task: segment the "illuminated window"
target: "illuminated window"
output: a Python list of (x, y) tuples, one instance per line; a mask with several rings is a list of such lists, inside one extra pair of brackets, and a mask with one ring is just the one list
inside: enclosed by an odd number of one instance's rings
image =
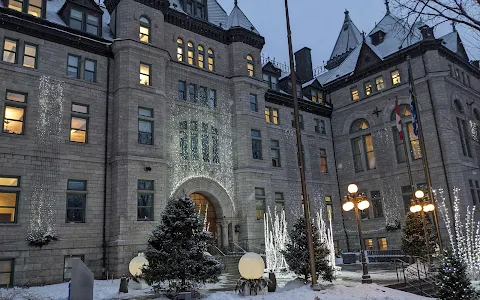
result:
[(373, 239), (365, 239), (364, 241), (365, 245), (365, 249), (368, 250), (374, 250), (373, 241)]
[(146, 145), (153, 145), (153, 109), (148, 108), (138, 107), (138, 143)]
[(380, 251), (384, 251), (388, 250), (388, 248), (387, 239), (385, 238), (378, 238), (377, 240), (378, 244), (378, 248)]
[(87, 136), (88, 116), (85, 115), (88, 114), (88, 106), (80, 104), (72, 104), (71, 128), (70, 135), (70, 141), (80, 143), (87, 143)]
[(140, 63), (140, 74), (139, 78), (140, 80), (140, 84), (145, 85), (151, 85), (150, 78), (150, 72), (151, 66), (147, 64), (143, 63)]
[(79, 66), (80, 61), (80, 57), (78, 56), (69, 54), (67, 60), (67, 76), (73, 78), (80, 78), (80, 64)]
[(85, 223), (85, 214), (87, 190), (87, 181), (83, 180), (71, 180), (69, 179), (67, 183), (67, 202), (66, 219), (66, 223)]
[(28, 10), (28, 14), (38, 17), (41, 17), (42, 13), (42, 0), (29, 0)]
[(71, 28), (79, 30), (83, 30), (83, 13), (80, 11), (73, 9), (71, 9), (70, 12), (70, 17), (69, 24)]
[(73, 265), (73, 260), (75, 259), (79, 259), (82, 261), (84, 261), (84, 255), (69, 255), (64, 257), (64, 281), (69, 281), (71, 280)]
[(372, 93), (372, 86), (371, 82), (366, 82), (364, 85), (365, 90), (365, 94), (366, 96), (370, 96)]
[(358, 89), (354, 88), (352, 89), (351, 90), (351, 96), (353, 101), (356, 101), (360, 99)]
[(203, 69), (204, 67), (205, 69), (205, 51), (203, 46), (199, 45), (198, 48), (198, 67)]
[(320, 149), (320, 159), (321, 173), (328, 173), (327, 156), (326, 150), (324, 149)]
[(278, 109), (269, 107), (265, 107), (265, 112), (266, 122), (268, 123), (272, 123), (276, 125), (280, 124), (279, 123), (279, 114)]
[(178, 38), (177, 41), (177, 60), (181, 62), (185, 61), (184, 60), (184, 43), (182, 39), (180, 38)]
[(380, 91), (384, 89), (384, 81), (382, 76), (375, 78), (376, 87), (377, 91)]
[[(367, 134), (355, 137), (351, 141), (354, 163), (355, 172), (359, 172), (364, 171), (364, 168), (366, 165), (367, 170), (374, 169), (376, 168), (376, 162), (375, 158), (373, 142), (371, 134)], [(369, 128), (369, 123), (364, 119), (358, 119), (351, 125), (350, 133), (356, 133), (365, 130)], [(365, 159), (366, 164), (364, 167), (362, 155)]]
[(313, 88), (311, 92), (311, 96), (312, 102), (313, 102), (321, 104), (323, 103), (323, 93), (320, 91), (314, 89)]
[(247, 68), (248, 74), (250, 77), (254, 77), (254, 61), (252, 56), (250, 55), (248, 55), (247, 58)]
[(396, 70), (391, 73), (392, 83), (394, 85), (400, 84), (401, 82), (401, 78), (398, 70)]
[(36, 68), (37, 52), (37, 47), (38, 46), (26, 43), (24, 45), (24, 49), (23, 66), (31, 68)]
[(140, 18), (139, 37), (140, 41), (147, 43), (150, 43), (150, 29), (151, 27), (150, 22), (148, 18), (144, 16), (143, 16), (141, 17)]
[(150, 221), (154, 220), (154, 180), (138, 180), (137, 185), (137, 221)]
[(84, 68), (84, 80), (90, 81), (91, 82), (95, 82), (96, 80), (96, 61), (91, 60), (89, 59), (85, 59)]
[(265, 189), (263, 188), (257, 188), (256, 186), (255, 190), (256, 210), (256, 216), (257, 220), (262, 220), (264, 219), (265, 209), (265, 199), (266, 201), (265, 193)]
[[(24, 127), (25, 105), (22, 105), (22, 103), (16, 103), (17, 101), (12, 99), (17, 96), (13, 96), (18, 94), (7, 92), (7, 99), (4, 111), (3, 126), (3, 132), (5, 133), (16, 134), (20, 135), (24, 133)], [(25, 99), (24, 97), (19, 99)]]
[(334, 218), (333, 210), (332, 197), (330, 196), (325, 196), (326, 210), (328, 220), (333, 220)]
[(214, 53), (212, 49), (208, 49), (208, 69), (213, 72), (215, 69), (215, 61), (214, 63), (215, 58)]
[(188, 64), (193, 65), (194, 65), (195, 60), (194, 55), (195, 57), (195, 50), (194, 46), (192, 42), (188, 42), (187, 46), (188, 48), (187, 56), (188, 58), (187, 60)]
[(21, 12), (22, 12), (23, 8), (23, 1), (15, 0), (9, 0), (8, 8)]
[(6, 38), (4, 39), (3, 56), (3, 61), (11, 63), (16, 63), (17, 61), (17, 51), (18, 41), (12, 39)]
[[(16, 218), (18, 206), (18, 201), (20, 182), (20, 177), (15, 177), (5, 176), (0, 178), (0, 223), (14, 223), (17, 221)], [(0, 287), (1, 285), (1, 275), (0, 277)], [(0, 273), (2, 271), (0, 268)]]
[(280, 155), (280, 150), (279, 141), (277, 140), (271, 140), (271, 147), (272, 165), (274, 167), (279, 167), (281, 166)]
[(252, 155), (253, 159), (260, 160), (262, 160), (262, 147), (261, 132), (257, 130), (251, 130), (252, 144)]

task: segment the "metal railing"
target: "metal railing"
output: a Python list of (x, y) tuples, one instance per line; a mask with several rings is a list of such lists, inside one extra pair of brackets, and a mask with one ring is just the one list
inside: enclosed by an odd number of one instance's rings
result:
[(209, 251), (208, 251), (210, 254), (215, 255), (226, 256), (226, 254), (216, 246), (214, 245), (213, 245), (209, 247)]
[[(230, 251), (234, 253), (246, 253), (247, 251), (240, 246), (234, 242), (231, 242), (230, 245)], [(241, 251), (238, 251), (239, 250)]]
[(431, 271), (431, 266), (424, 260), (418, 257), (414, 257), (415, 263), (411, 264), (401, 259), (394, 259), (397, 278), (397, 282), (401, 283), (401, 278), (403, 278), (403, 283), (408, 287), (412, 288), (416, 290), (422, 294), (429, 297), (435, 296), (425, 291), (424, 286), (425, 285), (435, 286), (435, 273)]

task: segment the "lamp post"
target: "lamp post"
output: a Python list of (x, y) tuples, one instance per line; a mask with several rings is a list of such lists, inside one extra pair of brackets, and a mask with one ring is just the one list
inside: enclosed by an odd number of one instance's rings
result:
[(361, 248), (361, 259), (363, 275), (362, 276), (362, 283), (367, 284), (372, 283), (372, 279), (368, 273), (368, 271), (365, 254), (365, 244), (362, 235), (361, 226), (360, 221), (359, 210), (363, 210), (368, 209), (370, 205), (365, 194), (363, 193), (358, 193), (358, 186), (354, 184), (350, 184), (347, 189), (349, 194), (344, 197), (345, 201), (342, 207), (344, 211), (350, 211), (354, 208)]
[[(416, 200), (412, 199), (412, 203), (410, 207), (410, 212), (415, 213), (420, 212), (421, 214), (422, 221), (424, 232), (428, 264), (430, 267), (430, 253), (429, 240), (425, 219), (425, 213), (432, 212), (436, 211), (435, 210), (435, 205), (429, 201), (425, 201), (424, 199), (425, 195), (423, 191), (422, 190), (418, 190), (415, 192), (415, 196)], [(440, 239), (440, 236), (438, 236), (438, 239)]]

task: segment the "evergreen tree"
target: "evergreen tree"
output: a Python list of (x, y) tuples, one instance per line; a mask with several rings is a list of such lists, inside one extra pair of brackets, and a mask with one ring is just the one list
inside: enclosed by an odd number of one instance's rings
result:
[(477, 299), (469, 278), (467, 272), (467, 265), (450, 249), (445, 251), (438, 277), (438, 289), (437, 297), (442, 300), (452, 300), (450, 299), (460, 300)]
[(169, 200), (163, 213), (161, 223), (153, 232), (148, 242), (148, 247), (145, 255), (149, 263), (143, 270), (143, 277), (156, 291), (164, 281), (169, 283), (169, 292), (192, 291), (201, 283), (216, 283), (223, 267), (215, 258), (207, 253), (207, 248), (213, 244), (213, 238), (210, 233), (203, 231), (203, 222), (201, 216), (197, 214), (193, 200), (187, 197)]
[(425, 225), (427, 233), (428, 247), (428, 251), (427, 251), (425, 235), (422, 218), (420, 213), (409, 213), (406, 218), (406, 223), (403, 229), (403, 232), (401, 240), (402, 246), (401, 246), (404, 253), (410, 256), (414, 257), (418, 257), (427, 258), (428, 255), (434, 254), (436, 250), (437, 240), (436, 231), (432, 229), (432, 224), (428, 215), (425, 215)]
[[(295, 224), (290, 234), (290, 242), (286, 244), (286, 249), (282, 251), (289, 268), (299, 276), (303, 276), (307, 282), (311, 274), (310, 265), (309, 252), (308, 248), (306, 226), (304, 218), (300, 218)], [(330, 251), (326, 245), (320, 242), (318, 228), (312, 223), (313, 246), (315, 255), (315, 263), (317, 276), (321, 276), (323, 280), (331, 282), (334, 278), (333, 273), (333, 269), (329, 264), (329, 253)]]

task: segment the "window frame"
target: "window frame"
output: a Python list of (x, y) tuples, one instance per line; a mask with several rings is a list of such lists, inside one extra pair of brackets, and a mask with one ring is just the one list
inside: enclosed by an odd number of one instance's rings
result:
[(363, 85), (364, 87), (364, 92), (366, 97), (369, 97), (373, 95), (373, 86), (371, 81), (366, 81), (366, 83), (365, 81)]
[[(258, 98), (256, 94), (254, 94), (250, 93), (249, 95), (250, 111), (253, 112), (258, 112)], [(254, 110), (252, 110), (252, 105), (254, 105)], [(252, 96), (254, 100), (254, 102), (252, 102), (252, 101)]]
[[(399, 70), (397, 69), (392, 71), (391, 70), (390, 74), (392, 86), (397, 86), (402, 84), (401, 75)], [(398, 82), (396, 84), (395, 81), (394, 73), (397, 73)]]
[[(197, 85), (193, 83), (189, 83), (188, 86), (188, 100), (193, 103), (197, 103), (198, 101), (198, 94)], [(193, 87), (193, 94), (192, 93), (191, 87), (192, 89)], [(192, 99), (192, 94), (193, 96), (193, 98)]]
[(195, 64), (196, 60), (195, 49), (195, 45), (192, 41), (188, 41), (187, 44), (187, 63), (190, 65), (197, 65)]
[(70, 255), (64, 255), (64, 259), (63, 276), (63, 281), (71, 280), (71, 278), (65, 278), (65, 272), (67, 269), (71, 269), (74, 267), (68, 268), (65, 267), (66, 263), (66, 259), (69, 258), (71, 259), (78, 258), (82, 260), (83, 263), (84, 261), (84, 254), (74, 254)]
[(12, 288), (14, 285), (14, 281), (15, 263), (15, 258), (0, 258), (0, 261), (5, 261), (10, 262), (10, 272), (0, 272), (0, 274), (10, 274), (10, 277), (9, 284), (5, 285), (0, 285), (0, 288)]
[[(142, 106), (138, 106), (137, 111), (137, 117), (138, 121), (137, 126), (138, 124), (137, 131), (137, 143), (140, 145), (148, 145), (152, 146), (155, 144), (154, 133), (155, 126), (154, 117), (154, 110), (155, 109)], [(145, 122), (150, 124), (150, 126), (151, 132), (140, 131), (140, 122)], [(143, 143), (142, 140), (141, 134), (150, 134), (150, 143)], [(148, 116), (140, 115), (140, 109), (148, 110), (151, 112), (151, 116)]]
[(9, 208), (13, 208), (14, 210), (13, 221), (7, 222), (0, 222), (0, 224), (17, 224), (18, 222), (18, 215), (19, 201), (21, 189), (21, 176), (4, 175), (0, 175), (0, 178), (6, 178), (17, 179), (17, 184), (14, 186), (6, 186), (4, 185), (0, 186), (0, 193), (9, 194), (15, 194), (15, 206), (0, 206), (0, 207)]
[[(377, 240), (377, 246), (379, 251), (388, 251), (388, 241), (386, 237), (378, 237)], [(386, 241), (385, 242), (386, 249), (382, 249), (380, 248), (384, 248), (382, 247), (381, 246), (380, 240), (381, 241), (382, 240)], [(383, 246), (383, 243), (382, 245)]]
[[(281, 157), (280, 146), (280, 142), (281, 141), (272, 139), (270, 144), (272, 160), (272, 167), (277, 168), (281, 167)], [(273, 157), (273, 152), (275, 151), (278, 155), (277, 159)], [(275, 162), (277, 163), (274, 163)]]
[[(39, 46), (35, 44), (27, 42), (24, 42), (22, 61), (22, 66), (27, 68), (38, 69), (38, 52)], [(27, 46), (29, 46), (35, 48), (35, 56), (33, 57), (29, 55), (27, 55), (25, 50)], [(33, 68), (28, 66), (25, 66), (25, 57), (29, 57), (34, 59), (34, 64)]]
[[(89, 136), (88, 132), (89, 124), (89, 116), (88, 114), (84, 114), (72, 111), (71, 113), (70, 120), (70, 126), (69, 141), (74, 143), (81, 144), (88, 144), (88, 140)], [(83, 142), (73, 141), (72, 138), (72, 130), (84, 131), (85, 133), (85, 141)], [(73, 118), (79, 119), (83, 119), (86, 121), (85, 126), (85, 130), (77, 129), (78, 128), (73, 128), (72, 125)]]
[[(187, 101), (187, 85), (186, 81), (180, 80), (179, 80), (177, 84), (177, 96), (179, 100)], [(180, 86), (182, 85), (183, 89), (183, 91), (180, 90)]]
[(334, 220), (334, 216), (333, 205), (332, 196), (328, 195), (327, 194), (324, 198), (326, 206), (326, 210), (327, 220), (332, 221)]
[[(139, 222), (143, 222), (154, 221), (155, 219), (155, 182), (154, 180), (146, 179), (138, 179), (137, 182), (137, 212), (136, 221)], [(139, 216), (139, 209), (141, 208), (149, 208), (150, 210), (151, 218), (147, 219), (140, 219)], [(139, 205), (139, 197), (142, 195), (147, 195), (151, 197), (151, 206)], [(151, 184), (151, 188), (140, 188), (139, 186), (140, 182), (150, 182)]]
[[(285, 210), (285, 202), (284, 193), (282, 192), (274, 192), (275, 207), (274, 205), (275, 212), (279, 212), (280, 213)], [(277, 208), (281, 206), (282, 208), (282, 210), (278, 210)]]
[[(350, 88), (350, 96), (352, 101), (357, 101), (361, 100), (359, 91), (357, 87), (354, 87)], [(356, 93), (356, 97), (355, 95)]]
[[(149, 17), (145, 15), (141, 15), (139, 19), (139, 38), (140, 42), (149, 43), (151, 43), (151, 21)], [(147, 36), (147, 41), (142, 41), (142, 35), (145, 36)], [(147, 30), (147, 34), (143, 34), (142, 32), (142, 28), (144, 28)], [(148, 21), (147, 22), (143, 22), (142, 19), (143, 18)]]
[[(385, 86), (385, 82), (383, 78), (383, 75), (382, 75), (375, 77), (375, 83), (376, 91), (379, 92), (385, 89), (386, 88)], [(378, 81), (381, 80), (381, 82)]]
[[(370, 191), (370, 195), (371, 199), (370, 201), (372, 205), (373, 217), (375, 219), (380, 218), (384, 218), (385, 213), (384, 212), (383, 205), (383, 201), (381, 195), (381, 191), (379, 190), (373, 190), (375, 191)], [(377, 204), (379, 204), (380, 210), (378, 211), (374, 208), (379, 206), (374, 205)], [(373, 193), (377, 192), (379, 194), (378, 195)], [(376, 214), (379, 212), (381, 212), (380, 214)]]
[[(18, 62), (19, 46), (20, 42), (19, 39), (12, 38), (5, 36), (4, 37), (3, 41), (2, 56), (2, 61), (8, 63), (13, 64), (17, 64)], [(11, 62), (4, 60), (5, 52), (14, 53), (15, 53), (14, 62)], [(15, 42), (15, 52), (9, 50), (5, 50), (6, 41)]]
[[(78, 223), (80, 224), (87, 223), (86, 219), (87, 205), (87, 194), (88, 196), (87, 180), (67, 179), (66, 203), (66, 205), (65, 224), (71, 224)], [(83, 203), (82, 207), (77, 207), (69, 208), (69, 196), (83, 196)], [(79, 208), (82, 212), (82, 221), (69, 221), (69, 216), (68, 212), (73, 209), (74, 210), (79, 210)], [(83, 189), (70, 189), (68, 184), (72, 181), (77, 182), (84, 182), (85, 188)]]
[[(80, 56), (69, 53), (67, 55), (67, 68), (66, 73), (67, 77), (72, 78), (79, 79), (80, 77), (81, 62), (81, 58)], [(69, 63), (69, 57), (73, 57), (77, 58), (77, 66), (71, 66)], [(76, 76), (74, 77), (70, 76), (69, 73), (69, 69), (70, 67), (74, 67), (77, 69)]]
[(323, 174), (327, 174), (329, 173), (328, 168), (328, 158), (326, 149), (322, 148), (319, 149), (320, 161), (320, 172)]
[[(25, 135), (25, 128), (27, 106), (23, 103), (21, 102), (17, 102), (10, 100), (6, 100), (4, 105), (2, 122), (3, 124), (1, 133), (5, 134), (18, 135)], [(21, 122), (22, 126), (21, 133), (19, 133), (9, 132), (5, 131), (4, 127), (6, 124), (6, 120), (8, 120), (16, 122)], [(6, 117), (7, 108), (13, 108), (22, 109), (23, 111), (23, 116), (22, 120), (8, 119)]]
[(177, 52), (176, 54), (178, 63), (179, 62), (185, 62), (185, 43), (183, 39), (179, 37), (178, 36), (176, 43), (177, 41)]
[[(255, 187), (254, 190), (255, 195), (256, 219), (258, 221), (264, 220), (265, 216), (266, 208), (266, 197), (265, 188)], [(263, 202), (263, 213), (261, 217), (259, 219), (258, 208), (258, 202), (261, 201)], [(257, 189), (258, 191), (262, 191), (262, 193), (257, 193)]]
[(213, 49), (212, 48), (208, 48), (207, 55), (207, 60), (208, 70), (212, 72), (215, 72), (215, 53)]
[[(216, 108), (217, 106), (217, 93), (216, 89), (209, 89), (208, 92), (208, 106), (212, 109)], [(213, 94), (213, 99), (212, 97)]]
[[(263, 160), (263, 150), (262, 141), (261, 130), (251, 129), (252, 152), (252, 159), (257, 160)], [(253, 136), (254, 132), (258, 132), (258, 136)], [(257, 149), (253, 146), (259, 146), (258, 149)]]
[(255, 77), (255, 66), (254, 59), (252, 55), (248, 54), (246, 58), (247, 62), (247, 73), (249, 77)]
[(205, 63), (205, 47), (201, 44), (200, 43), (197, 47), (197, 53), (198, 51), (197, 60), (197, 66), (202, 69), (205, 69), (206, 64)]
[[(139, 84), (145, 86), (152, 86), (152, 66), (151, 64), (145, 63), (141, 61), (140, 60), (139, 69)], [(141, 81), (141, 76), (143, 75), (148, 77), (148, 84), (142, 84)], [(142, 65), (148, 67), (148, 74), (143, 74), (141, 70), (142, 66)]]
[[(83, 76), (83, 80), (90, 82), (96, 83), (97, 79), (97, 61), (92, 59), (86, 58), (85, 57), (83, 65), (84, 65), (83, 71), (84, 69)], [(92, 62), (94, 65), (94, 71), (87, 70), (87, 61)], [(93, 81), (91, 81), (85, 78), (85, 74), (88, 72), (89, 73), (93, 73)]]
[[(102, 18), (103, 17), (96, 15), (87, 13), (86, 12), (84, 16), (85, 20), (85, 27), (84, 31), (85, 33), (97, 36), (100, 36), (100, 25)], [(96, 27), (96, 33), (92, 33), (88, 31), (89, 27), (89, 26)], [(89, 16), (97, 19), (96, 24), (97, 25), (93, 25), (89, 19)]]
[[(85, 16), (85, 12), (82, 11), (74, 8), (70, 8), (69, 13), (69, 19), (68, 26), (73, 29), (82, 31), (83, 33), (85, 26), (85, 19), (84, 21)], [(72, 11), (76, 11), (81, 13), (82, 17), (81, 16), (80, 20), (77, 18), (72, 18)], [(80, 29), (72, 27), (72, 19), (76, 21), (80, 22)]]

